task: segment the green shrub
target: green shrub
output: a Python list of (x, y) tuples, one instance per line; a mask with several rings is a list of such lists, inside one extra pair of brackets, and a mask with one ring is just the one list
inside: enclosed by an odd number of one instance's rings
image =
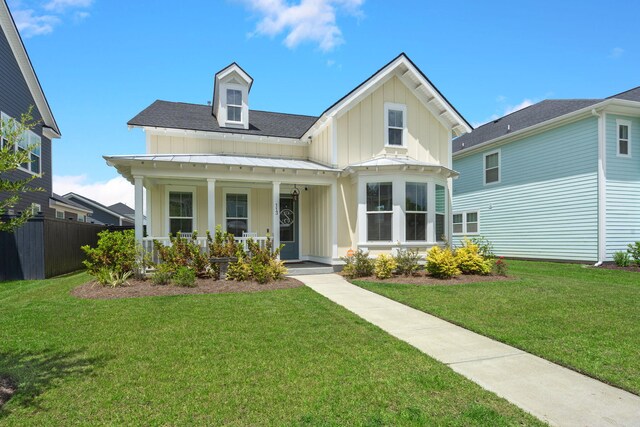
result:
[(185, 287), (195, 287), (196, 275), (195, 271), (188, 267), (182, 266), (176, 269), (172, 276), (172, 281), (175, 285)]
[(618, 251), (614, 253), (613, 258), (615, 264), (620, 267), (627, 267), (630, 265), (631, 257), (629, 252)]
[(495, 258), (493, 251), (493, 245), (486, 237), (478, 236), (470, 239), (473, 244), (477, 245), (480, 255), (486, 259), (491, 259)]
[(242, 245), (235, 241), (233, 234), (223, 231), (220, 225), (217, 225), (213, 238), (209, 232), (207, 232), (207, 238), (209, 253), (210, 257), (223, 258), (233, 258), (238, 256), (238, 252), (243, 252)]
[(274, 280), (281, 280), (284, 278), (288, 271), (284, 264), (283, 260), (273, 259), (270, 262), (269, 267), (271, 278)]
[(211, 270), (208, 257), (205, 251), (202, 250), (197, 241), (197, 232), (193, 231), (191, 239), (183, 238), (180, 232), (174, 236), (169, 235), (171, 244), (167, 246), (155, 240), (154, 245), (159, 257), (167, 271), (175, 272), (181, 267), (187, 267), (194, 271), (195, 274), (200, 277), (209, 277), (211, 274)]
[(492, 268), (492, 262), (481, 255), (478, 245), (467, 239), (465, 239), (462, 246), (456, 249), (455, 255), (459, 270), (464, 274), (473, 274), (486, 275), (490, 273)]
[(381, 279), (386, 279), (391, 278), (397, 267), (397, 264), (395, 260), (391, 255), (385, 254), (379, 254), (375, 261), (374, 272), (376, 278)]
[(495, 260), (493, 267), (493, 270), (494, 274), (507, 277), (508, 267), (503, 257), (502, 256)]
[(243, 258), (239, 258), (236, 262), (229, 263), (229, 264), (226, 276), (226, 280), (243, 281), (248, 280), (251, 276), (251, 266)]
[(133, 273), (132, 271), (122, 272), (112, 270), (106, 267), (102, 267), (97, 271), (93, 274), (95, 278), (98, 283), (104, 286), (116, 287), (121, 286), (128, 284), (127, 280), (131, 277)]
[(371, 276), (374, 271), (374, 263), (369, 257), (369, 253), (360, 249), (350, 257), (343, 257), (340, 259), (346, 263), (343, 269), (343, 274), (350, 278), (355, 278)]
[(628, 245), (628, 247), (627, 251), (633, 259), (636, 266), (640, 267), (640, 241)]
[(427, 261), (426, 270), (434, 277), (444, 279), (449, 279), (462, 273), (459, 271), (456, 258), (449, 248), (443, 250), (439, 246), (435, 246), (428, 252), (426, 260)]
[(261, 284), (265, 284), (271, 280), (272, 276), (268, 265), (266, 265), (259, 263), (253, 263), (252, 261), (251, 266), (252, 278)]
[(86, 253), (86, 259), (82, 262), (87, 268), (88, 272), (97, 278), (96, 274), (103, 269), (113, 272), (121, 273), (132, 272), (138, 268), (138, 261), (140, 253), (137, 248), (135, 238), (134, 230), (114, 231), (105, 230), (98, 234), (99, 239), (95, 248), (91, 248), (88, 244), (80, 248)]
[(166, 285), (170, 283), (171, 279), (171, 274), (169, 271), (165, 271), (160, 269), (156, 270), (151, 277), (151, 280), (154, 285)]
[(403, 249), (399, 249), (395, 257), (395, 259), (397, 266), (397, 273), (406, 276), (411, 276), (417, 273), (421, 268), (420, 263), (419, 265), (420, 255), (416, 249), (409, 250)]

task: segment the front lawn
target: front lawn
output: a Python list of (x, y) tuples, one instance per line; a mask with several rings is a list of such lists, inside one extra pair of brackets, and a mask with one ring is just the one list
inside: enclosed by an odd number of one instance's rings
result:
[(633, 392), (640, 395), (640, 358), (638, 354), (640, 347), (640, 274), (631, 272), (590, 268), (579, 265), (520, 261), (509, 261), (510, 272), (516, 279), (509, 281), (489, 282), (451, 286), (420, 286), (401, 284), (389, 284), (355, 281), (360, 286), (475, 331)]
[(69, 294), (73, 288), (91, 279), (85, 273), (47, 281), (0, 283), (0, 376), (10, 374), (18, 384), (18, 392), (0, 410), (0, 424), (11, 425), (359, 425), (540, 425), (537, 420), (402, 342), (390, 336), (305, 287), (245, 294), (189, 295), (106, 300), (79, 299)]

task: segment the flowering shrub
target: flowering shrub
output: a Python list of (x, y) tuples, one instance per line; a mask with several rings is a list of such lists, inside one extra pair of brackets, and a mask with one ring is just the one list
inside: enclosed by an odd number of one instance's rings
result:
[(458, 275), (461, 273), (458, 267), (456, 258), (449, 248), (443, 250), (439, 246), (435, 246), (428, 252), (426, 262), (427, 260), (426, 269), (433, 277), (444, 279), (449, 279)]
[(508, 267), (505, 261), (504, 260), (504, 256), (503, 258), (502, 256), (495, 260), (494, 267), (494, 272), (496, 275), (503, 276), (507, 276)]
[(375, 264), (374, 271), (376, 278), (381, 279), (387, 279), (391, 277), (396, 269), (397, 268), (397, 264), (395, 260), (391, 255), (385, 254), (380, 254), (376, 259)]
[(462, 246), (455, 251), (455, 256), (457, 261), (458, 267), (463, 274), (473, 274), (486, 275), (490, 273), (492, 264), (490, 260), (486, 259), (480, 252), (478, 245), (467, 239), (465, 239)]

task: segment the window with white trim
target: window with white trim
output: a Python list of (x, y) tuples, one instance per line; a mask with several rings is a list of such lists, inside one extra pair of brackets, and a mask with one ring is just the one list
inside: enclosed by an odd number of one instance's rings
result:
[(479, 234), (479, 215), (478, 211), (466, 211), (468, 212), (453, 213), (453, 233), (455, 234), (462, 235)]
[(236, 122), (242, 122), (242, 91), (237, 89), (227, 89), (227, 121)]
[(77, 217), (77, 221), (82, 222), (86, 222), (86, 215), (82, 214), (78, 214)]
[(630, 136), (631, 124), (629, 121), (621, 120), (617, 120), (617, 155), (624, 157), (631, 157), (631, 143)]
[(248, 194), (244, 193), (226, 193), (226, 231), (234, 236), (241, 237), (243, 233), (248, 231), (249, 216)]
[[(22, 135), (14, 148), (16, 151), (23, 152), (28, 151), (29, 160), (26, 162), (21, 164), (19, 168), (34, 174), (41, 174), (41, 137), (32, 131), (26, 130)], [(0, 120), (2, 123), (2, 127), (7, 126), (18, 126), (14, 119), (4, 113), (0, 113)], [(3, 136), (0, 140), (0, 148), (4, 148), (9, 141)]]
[(385, 103), (384, 107), (385, 113), (385, 146), (403, 147), (405, 146), (406, 114), (406, 106), (402, 104)]
[(32, 203), (31, 207), (31, 211), (32, 215), (36, 215), (42, 211), (41, 206), (41, 205), (36, 203)]
[(393, 198), (392, 194), (393, 186), (391, 182), (382, 182), (378, 183), (366, 183), (367, 211), (367, 241), (392, 241), (393, 206)]
[(406, 241), (427, 241), (427, 188), (428, 184), (424, 183), (406, 182), (405, 187), (405, 223)]
[(493, 151), (495, 152), (486, 153), (484, 156), (484, 184), (500, 183), (500, 151)]
[(441, 242), (446, 240), (446, 190), (444, 186), (437, 184), (435, 186), (435, 238), (437, 242)]
[(189, 233), (193, 232), (194, 208), (194, 196), (193, 192), (187, 191), (169, 191), (169, 232), (173, 235), (179, 232), (184, 233)]
[(55, 213), (55, 218), (58, 219), (65, 219), (65, 212), (60, 210), (56, 210)]

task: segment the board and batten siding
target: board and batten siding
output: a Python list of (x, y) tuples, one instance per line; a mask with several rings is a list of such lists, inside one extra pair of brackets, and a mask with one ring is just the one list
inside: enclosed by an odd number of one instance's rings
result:
[[(408, 156), (419, 161), (435, 164), (440, 164), (448, 166), (448, 152), (449, 132), (400, 79), (394, 76), (361, 101), (342, 116), (337, 119), (337, 162), (339, 167), (343, 168), (351, 164), (366, 161), (378, 156)], [(384, 106), (386, 102), (406, 105), (407, 111), (406, 117), (407, 135), (406, 147), (385, 147)]]
[[(615, 251), (626, 251), (628, 244), (640, 240), (640, 118), (607, 114), (606, 127), (606, 183), (607, 199), (606, 204), (607, 208), (606, 229), (606, 253), (608, 262), (612, 260)], [(622, 157), (617, 155), (617, 120), (622, 120), (630, 122), (630, 157)]]
[[(496, 255), (512, 257), (585, 261), (596, 261), (598, 252), (597, 224), (598, 220), (597, 164), (598, 146), (598, 120), (594, 117), (575, 122), (500, 146), (501, 176), (500, 184), (483, 185), (484, 154), (494, 150), (490, 149), (465, 156), (454, 156), (453, 166), (461, 175), (453, 184), (453, 212), (479, 211), (480, 234), (492, 241)], [(454, 236), (453, 243), (459, 246), (463, 236)]]
[(236, 141), (226, 140), (165, 135), (159, 135), (151, 133), (147, 135), (148, 150), (148, 154), (222, 154), (233, 155), (305, 159), (307, 158), (307, 145), (280, 144), (257, 141)]

